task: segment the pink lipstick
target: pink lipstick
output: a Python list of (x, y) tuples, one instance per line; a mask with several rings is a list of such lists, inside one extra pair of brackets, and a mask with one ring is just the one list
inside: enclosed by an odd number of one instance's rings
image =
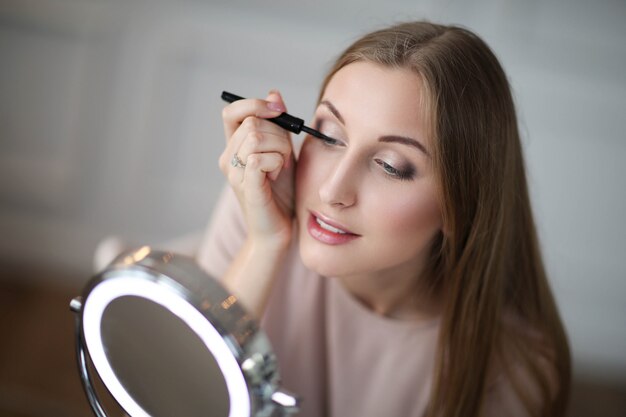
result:
[(309, 234), (315, 239), (323, 243), (331, 245), (338, 245), (350, 242), (360, 236), (342, 228), (341, 226), (327, 219), (324, 219), (317, 215), (311, 212), (307, 226)]

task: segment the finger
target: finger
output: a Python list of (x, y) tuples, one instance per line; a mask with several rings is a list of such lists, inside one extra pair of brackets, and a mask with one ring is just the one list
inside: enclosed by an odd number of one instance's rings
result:
[(233, 102), (222, 109), (222, 116), (225, 134), (226, 138), (230, 138), (242, 122), (249, 116), (255, 116), (261, 118), (271, 118), (276, 117), (286, 110), (282, 101), (269, 101), (258, 99), (244, 99)]
[(269, 203), (272, 198), (272, 194), (269, 182), (272, 178), (276, 178), (284, 163), (283, 156), (279, 153), (262, 153), (258, 154), (253, 154), (248, 157), (246, 161), (246, 167), (243, 174), (244, 191), (249, 202), (262, 205)]
[[(220, 157), (219, 162), (221, 171), (223, 172), (229, 183), (235, 190), (239, 189), (243, 181), (244, 177), (244, 173), (245, 167), (241, 166), (236, 166), (233, 162), (235, 155), (226, 151), (224, 151)], [(246, 161), (239, 159), (244, 163)]]
[[(226, 151), (231, 154), (238, 153), (244, 142), (249, 138), (254, 136), (257, 131), (259, 135), (261, 135), (260, 128), (260, 123), (262, 119), (260, 119), (254, 116), (247, 116), (241, 123), (235, 131), (227, 141)], [(245, 158), (241, 159), (245, 161)]]
[(220, 168), (227, 177), (232, 185), (240, 184), (243, 179), (241, 167), (233, 163), (235, 157), (239, 159), (244, 165), (247, 165), (247, 161), (251, 155), (259, 154), (274, 153), (280, 154), (285, 165), (276, 170), (272, 170), (269, 174), (271, 180), (275, 180), (278, 176), (282, 168), (285, 167), (292, 158), (293, 149), (289, 134), (280, 128), (274, 129), (269, 133), (256, 130), (248, 131), (245, 138), (239, 139), (234, 135), (233, 139), (221, 154), (219, 162)]
[(272, 102), (277, 104), (281, 106), (285, 109), (285, 113), (287, 110), (286, 104), (285, 104), (281, 94), (278, 89), (273, 89), (271, 90), (270, 90), (266, 99), (268, 102)]
[(219, 167), (225, 175), (230, 168), (230, 162), (234, 154), (237, 154), (244, 162), (248, 155), (258, 152), (264, 152), (277, 151), (283, 154), (287, 158), (292, 152), (292, 146), (290, 135), (285, 130), (271, 122), (251, 116), (245, 119), (229, 140), (219, 161)]
[(237, 150), (236, 152), (243, 161), (247, 160), (248, 156), (257, 153), (280, 153), (285, 161), (292, 155), (292, 144), (289, 135), (283, 130), (279, 128), (279, 131), (264, 132), (256, 130), (248, 133)]
[(265, 134), (284, 137), (286, 139), (290, 138), (289, 133), (284, 129), (278, 125), (270, 121), (253, 116), (249, 116), (243, 120), (228, 141), (228, 145), (232, 144), (233, 148), (238, 149), (242, 144), (245, 139), (250, 132), (258, 132), (265, 135)]

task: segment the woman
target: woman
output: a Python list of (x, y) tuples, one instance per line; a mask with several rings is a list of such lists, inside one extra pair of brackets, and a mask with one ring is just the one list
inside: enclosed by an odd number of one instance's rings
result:
[(266, 120), (286, 110), (280, 94), (273, 90), (265, 100), (247, 99), (226, 106), (223, 115), (227, 144), (219, 163), (232, 188), (218, 206), (198, 261), (212, 274), (220, 277), (262, 321), (277, 354), (285, 386), (304, 397), (302, 416), (563, 416), (570, 382), (570, 359), (566, 337), (545, 275), (531, 211), (514, 106), (505, 74), (487, 45), (469, 30), (414, 21), (374, 32), (358, 40), (341, 55), (323, 83), (313, 125), (334, 140), (305, 139), (296, 159), (288, 133)]

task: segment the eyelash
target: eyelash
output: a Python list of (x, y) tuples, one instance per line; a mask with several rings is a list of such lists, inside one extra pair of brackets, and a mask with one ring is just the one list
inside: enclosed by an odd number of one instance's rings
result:
[(375, 162), (389, 175), (400, 180), (405, 181), (412, 180), (415, 176), (415, 171), (412, 167), (402, 170), (400, 170), (380, 159), (375, 159)]
[[(381, 159), (375, 159), (374, 161), (381, 167), (386, 174), (394, 179), (397, 179), (403, 181), (407, 181), (412, 180), (415, 176), (415, 169), (412, 167), (408, 167), (407, 169), (401, 170), (394, 167)], [(324, 139), (318, 138), (326, 146), (343, 146), (344, 144), (340, 141), (332, 138), (328, 139)], [(316, 130), (321, 131), (322, 121), (318, 119), (314, 122), (314, 127)]]
[[(336, 139), (331, 138), (329, 137), (328, 139), (322, 138), (315, 138), (323, 142), (325, 144), (323, 145), (332, 146), (338, 146), (342, 145), (342, 142)], [(314, 125), (314, 129), (321, 132), (321, 128), (323, 124), (321, 119), (319, 119), (315, 121)]]
[(330, 138), (326, 139), (327, 138), (316, 138), (318, 139), (324, 143), (324, 145), (329, 146), (340, 146), (343, 144), (338, 140)]

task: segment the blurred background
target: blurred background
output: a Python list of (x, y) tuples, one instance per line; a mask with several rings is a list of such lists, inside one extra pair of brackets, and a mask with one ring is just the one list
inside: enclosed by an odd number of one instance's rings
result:
[(532, 196), (549, 275), (570, 337), (575, 376), (570, 416), (626, 416), (626, 267), (623, 259), (626, 246), (626, 165), (626, 131), (622, 124), (626, 116), (626, 4), (624, 0), (571, 1), (507, 0), (388, 0), (384, 1), (334, 0), (295, 2), (285, 0), (245, 1), (0, 0), (0, 416), (89, 416), (73, 358), (73, 321), (67, 305), (91, 276), (94, 251), (104, 237), (116, 234), (132, 244), (158, 244), (203, 231), (223, 182), (216, 163), (223, 144), (220, 91), (227, 90), (247, 97), (264, 96), (270, 88), (280, 88), (291, 113), (309, 119), (325, 71), (341, 50), (365, 32), (400, 21), (422, 19), (463, 25), (478, 33), (492, 47), (508, 73), (518, 107)]

